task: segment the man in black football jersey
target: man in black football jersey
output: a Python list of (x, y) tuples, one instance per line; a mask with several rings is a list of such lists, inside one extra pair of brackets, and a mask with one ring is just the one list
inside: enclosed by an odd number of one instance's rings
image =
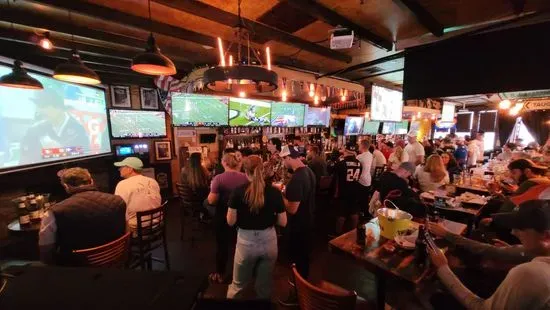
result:
[(350, 216), (352, 227), (356, 227), (358, 223), (360, 206), (359, 205), (359, 199), (360, 187), (359, 180), (362, 170), (361, 164), (356, 158), (356, 153), (358, 148), (355, 143), (348, 143), (345, 148), (343, 160), (337, 163), (335, 167), (335, 176), (334, 180), (336, 188), (335, 193), (335, 199), (338, 210), (338, 217), (336, 227), (336, 231), (337, 235), (341, 235), (346, 218)]

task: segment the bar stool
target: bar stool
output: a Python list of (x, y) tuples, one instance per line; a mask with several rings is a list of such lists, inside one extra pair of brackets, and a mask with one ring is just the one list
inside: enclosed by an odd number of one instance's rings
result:
[(180, 240), (183, 240), (186, 223), (186, 219), (190, 217), (192, 221), (190, 241), (191, 241), (191, 246), (194, 246), (196, 240), (195, 235), (196, 232), (203, 232), (203, 226), (207, 225), (201, 221), (200, 217), (201, 211), (204, 212), (207, 210), (203, 207), (203, 201), (208, 197), (208, 192), (202, 193), (194, 193), (190, 187), (180, 183), (176, 183), (176, 185), (180, 202)]
[[(164, 263), (166, 270), (170, 270), (170, 265), (167, 245), (166, 230), (166, 210), (167, 200), (159, 207), (151, 210), (136, 212), (137, 226), (136, 232), (132, 238), (132, 262), (131, 267), (134, 268), (138, 266), (143, 270), (152, 270), (152, 262), (153, 260)], [(163, 247), (164, 253), (164, 260), (157, 259), (152, 256), (152, 253), (155, 249)]]

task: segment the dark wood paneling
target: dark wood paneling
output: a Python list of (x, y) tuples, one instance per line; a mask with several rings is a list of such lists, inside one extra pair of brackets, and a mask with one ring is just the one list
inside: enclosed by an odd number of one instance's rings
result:
[(279, 2), (271, 9), (258, 18), (258, 21), (265, 24), (289, 33), (293, 33), (316, 21), (316, 19), (305, 12), (301, 10), (297, 10), (286, 2)]
[(550, 66), (550, 40), (542, 39), (541, 34), (550, 34), (550, 22), (482, 34), (450, 41), (445, 41), (427, 46), (407, 50), (405, 58), (404, 87), (404, 100), (413, 99), (432, 98), (467, 95), (542, 89), (548, 89), (550, 84), (550, 76), (547, 71)]
[[(267, 25), (250, 20), (242, 17), (244, 24), (251, 27), (256, 35), (297, 47), (310, 52), (335, 60), (346, 62), (351, 62), (351, 56), (345, 54), (295, 36), (286, 32), (274, 28)], [(172, 8), (176, 9), (228, 26), (234, 27), (240, 23), (237, 15), (209, 5), (199, 1), (154, 0), (156, 2)]]
[(429, 12), (420, 4), (415, 0), (394, 0), (397, 4), (404, 6), (414, 14), (420, 23), (434, 35), (438, 37), (442, 36), (444, 32), (443, 33), (444, 28), (439, 21), (437, 21), (433, 15)]

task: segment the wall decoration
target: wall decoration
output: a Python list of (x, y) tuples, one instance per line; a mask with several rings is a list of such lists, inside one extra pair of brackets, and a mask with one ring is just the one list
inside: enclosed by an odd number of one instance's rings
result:
[(154, 142), (155, 150), (155, 160), (158, 161), (171, 160), (172, 158), (172, 154), (170, 141), (156, 141)]
[(145, 88), (141, 87), (140, 90), (141, 107), (142, 109), (153, 110), (158, 110), (159, 108), (159, 96), (156, 89), (154, 88)]
[(131, 108), (130, 86), (116, 85), (111, 85), (110, 87), (111, 99), (111, 107), (116, 108)]

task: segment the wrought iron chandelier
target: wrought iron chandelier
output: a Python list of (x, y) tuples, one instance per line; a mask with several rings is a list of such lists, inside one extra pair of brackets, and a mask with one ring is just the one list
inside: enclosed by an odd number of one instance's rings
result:
[(241, 0), (238, 0), (238, 23), (235, 30), (236, 44), (236, 60), (233, 62), (233, 56), (230, 52), (234, 46), (232, 42), (224, 52), (222, 39), (218, 37), (218, 45), (220, 56), (220, 65), (209, 69), (204, 74), (204, 81), (207, 88), (217, 92), (229, 92), (244, 97), (253, 94), (272, 92), (278, 88), (278, 76), (271, 68), (270, 49), (266, 46), (266, 57), (265, 66), (258, 51), (250, 46), (250, 32), (243, 24), (241, 16)]

